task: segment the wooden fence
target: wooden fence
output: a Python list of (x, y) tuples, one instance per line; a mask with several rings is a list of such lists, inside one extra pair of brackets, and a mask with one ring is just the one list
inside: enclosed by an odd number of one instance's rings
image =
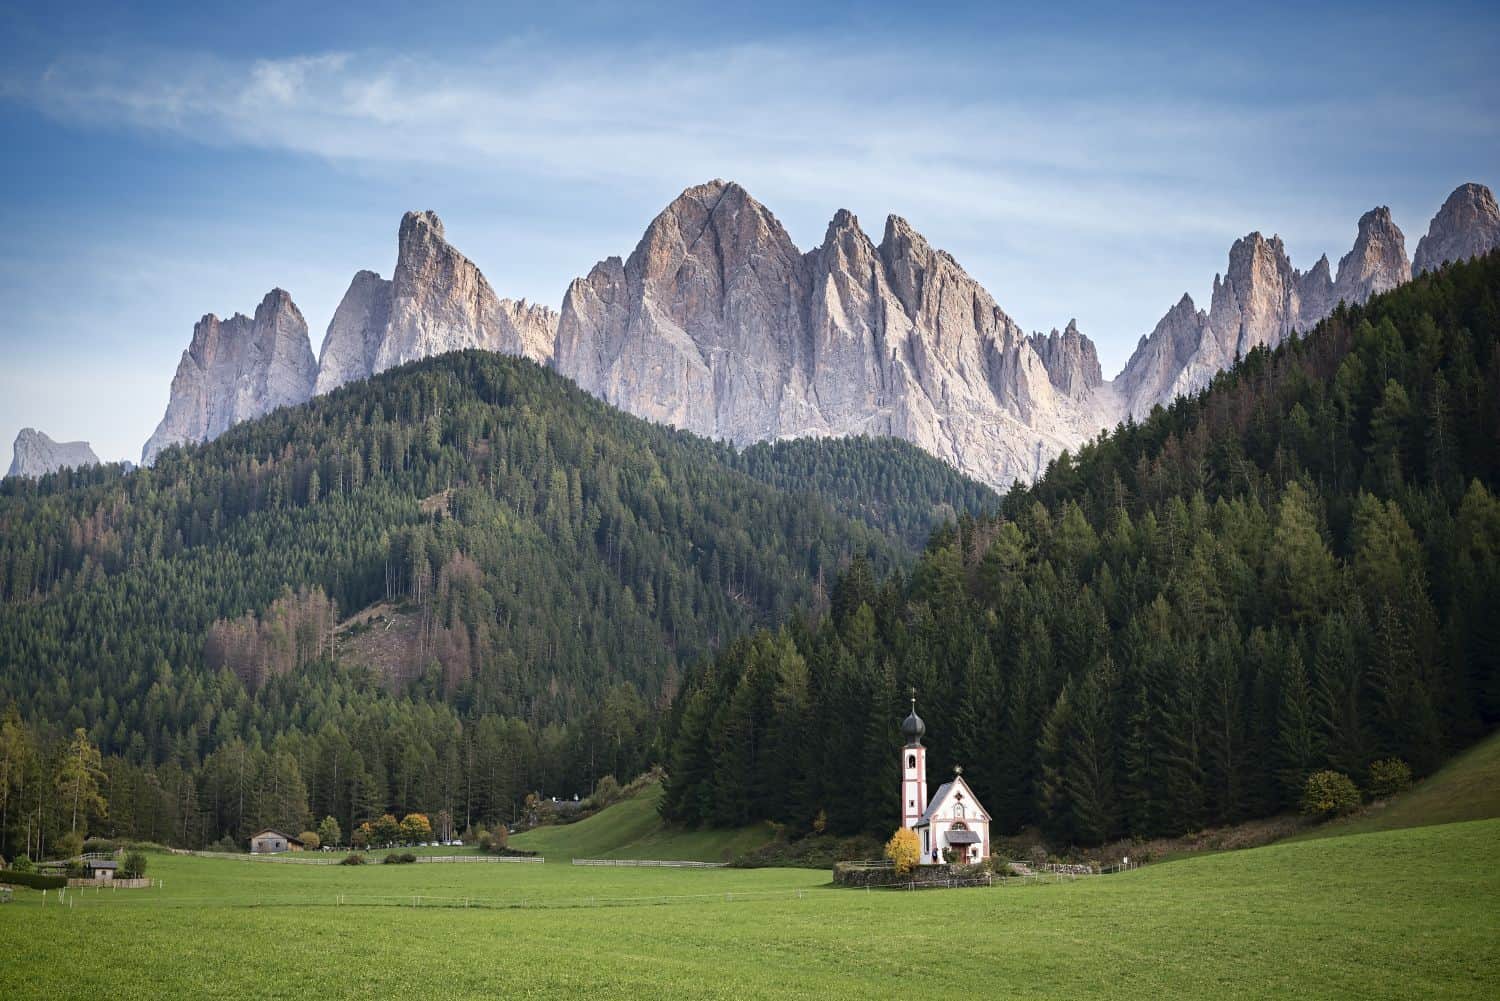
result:
[(68, 883), (69, 888), (124, 889), (139, 889), (152, 887), (154, 881), (150, 878), (143, 877), (134, 879), (122, 878), (116, 878), (105, 880), (99, 880), (84, 878), (69, 878)]
[(681, 868), (723, 868), (729, 866), (728, 862), (712, 862), (677, 860), (610, 859), (574, 859), (570, 862), (576, 866), (652, 867)]
[(416, 856), (416, 863), (504, 863), (508, 862), (521, 863), (545, 863), (545, 858), (539, 855), (528, 856), (518, 855), (430, 855), (428, 856)]
[[(269, 854), (227, 853), (180, 849), (172, 849), (173, 854), (240, 861), (323, 866), (343, 864), (346, 853), (291, 853)], [(546, 860), (542, 856), (460, 855), (424, 855), (415, 857), (416, 863), (501, 863), (505, 862), (542, 863)], [(376, 855), (366, 855), (367, 863), (378, 864), (382, 856)]]

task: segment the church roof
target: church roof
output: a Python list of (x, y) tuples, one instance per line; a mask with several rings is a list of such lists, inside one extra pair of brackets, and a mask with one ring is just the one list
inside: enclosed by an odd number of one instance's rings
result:
[(928, 824), (941, 803), (951, 790), (953, 783), (949, 782), (941, 785), (935, 793), (917, 822), (915, 826), (922, 826)]
[(966, 799), (986, 822), (991, 819), (967, 783), (961, 775), (956, 775), (954, 780), (943, 784), (938, 788), (914, 827), (927, 826), (949, 796), (958, 787), (964, 794)]

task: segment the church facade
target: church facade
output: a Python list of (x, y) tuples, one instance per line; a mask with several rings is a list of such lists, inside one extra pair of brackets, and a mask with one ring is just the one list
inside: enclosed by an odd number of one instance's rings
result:
[(955, 767), (953, 779), (941, 785), (929, 798), (926, 768), (926, 749), (922, 743), (926, 725), (916, 713), (914, 695), (910, 715), (900, 724), (905, 743), (901, 751), (901, 808), (902, 826), (912, 829), (917, 836), (921, 851), (920, 864), (935, 864), (945, 862), (976, 862), (990, 855), (989, 816), (963, 776), (961, 767)]

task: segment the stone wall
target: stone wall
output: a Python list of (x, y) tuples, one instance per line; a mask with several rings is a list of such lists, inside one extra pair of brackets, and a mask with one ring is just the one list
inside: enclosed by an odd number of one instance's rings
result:
[(834, 865), (833, 879), (834, 885), (856, 888), (921, 888), (929, 886), (969, 886), (988, 885), (991, 879), (989, 868), (983, 864), (971, 866), (946, 864), (916, 866), (906, 874), (899, 874), (890, 864), (861, 862), (841, 862)]

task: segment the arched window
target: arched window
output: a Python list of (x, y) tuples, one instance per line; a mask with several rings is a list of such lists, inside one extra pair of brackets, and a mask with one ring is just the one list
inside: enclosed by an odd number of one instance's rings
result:
[(909, 754), (907, 761), (907, 765), (908, 769), (916, 769), (916, 756), (913, 754)]
[(955, 801), (954, 815), (959, 818), (965, 818), (965, 804), (960, 800)]

